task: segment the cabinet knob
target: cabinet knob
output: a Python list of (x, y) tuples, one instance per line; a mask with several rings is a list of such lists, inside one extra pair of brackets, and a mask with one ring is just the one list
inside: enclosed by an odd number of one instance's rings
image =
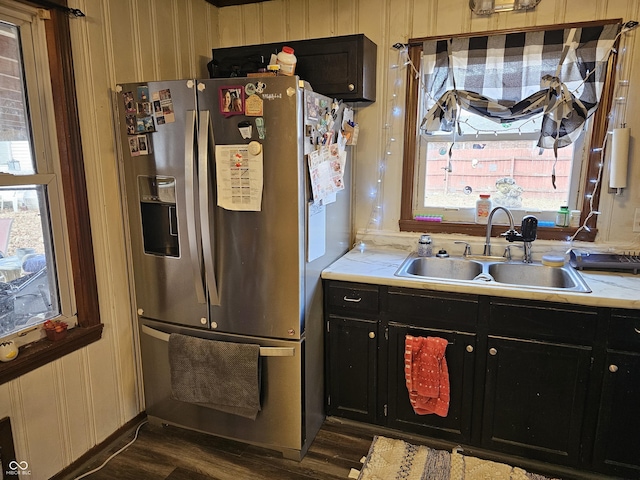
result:
[(349, 84), (348, 87), (349, 91), (354, 91), (355, 89), (355, 88), (354, 84)]
[(493, 356), (495, 356), (497, 353), (497, 349), (495, 348), (490, 348), (489, 350), (489, 354)]
[(613, 364), (609, 366), (609, 371), (613, 373), (617, 372), (618, 371), (618, 367), (615, 365)]
[(474, 349), (472, 345), (467, 345), (466, 347), (466, 351), (470, 353), (473, 352)]
[(374, 337), (375, 339), (375, 332), (371, 331), (370, 333), (369, 331), (369, 338), (373, 339)]

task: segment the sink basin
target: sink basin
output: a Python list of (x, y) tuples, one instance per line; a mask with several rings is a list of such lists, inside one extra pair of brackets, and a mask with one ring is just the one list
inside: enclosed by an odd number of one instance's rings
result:
[(410, 255), (396, 272), (396, 276), (409, 277), (415, 276), (459, 280), (472, 280), (483, 271), (483, 264), (475, 261), (459, 258), (419, 257)]
[(505, 262), (505, 259), (496, 259), (492, 257), (485, 257), (481, 260), (458, 257), (419, 257), (412, 252), (395, 273), (396, 277), (444, 279), (455, 281), (467, 281), (493, 283), (522, 288), (542, 288), (563, 291), (590, 293), (590, 289), (578, 272), (568, 265), (561, 267), (550, 267), (537, 263)]
[(514, 285), (533, 287), (540, 287), (583, 292), (587, 293), (591, 291), (580, 275), (569, 266), (557, 267), (551, 267), (534, 263), (530, 264), (522, 263), (495, 263), (488, 266), (488, 272), (493, 278), (495, 282)]

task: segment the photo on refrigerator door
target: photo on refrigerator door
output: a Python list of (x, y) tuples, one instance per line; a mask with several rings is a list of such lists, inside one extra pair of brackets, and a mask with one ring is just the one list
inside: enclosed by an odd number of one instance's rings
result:
[(220, 112), (226, 116), (243, 114), (245, 109), (244, 87), (240, 86), (225, 86), (219, 88), (219, 98)]

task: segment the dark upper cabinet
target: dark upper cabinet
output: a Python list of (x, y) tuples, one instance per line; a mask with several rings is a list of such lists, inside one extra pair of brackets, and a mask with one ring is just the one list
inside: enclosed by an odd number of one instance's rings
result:
[(297, 60), (295, 72), (300, 78), (309, 82), (314, 91), (330, 97), (352, 102), (361, 101), (373, 102), (376, 98), (376, 67), (377, 45), (362, 34), (295, 41), (289, 41), (267, 44), (212, 49), (212, 60), (208, 66), (211, 78), (243, 77), (256, 72), (268, 63), (271, 55), (276, 54), (286, 45), (292, 47)]

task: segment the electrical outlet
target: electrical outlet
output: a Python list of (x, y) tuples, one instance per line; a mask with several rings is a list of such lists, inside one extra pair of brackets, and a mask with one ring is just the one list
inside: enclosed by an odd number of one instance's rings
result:
[(640, 233), (640, 208), (636, 208), (635, 211), (633, 226), (633, 232)]

